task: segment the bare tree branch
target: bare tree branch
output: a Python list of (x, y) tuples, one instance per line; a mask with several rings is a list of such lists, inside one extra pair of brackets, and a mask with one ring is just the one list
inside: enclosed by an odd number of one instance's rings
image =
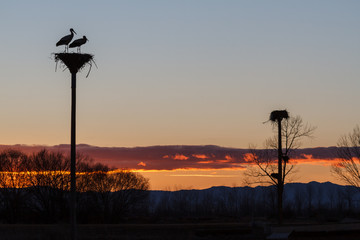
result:
[[(278, 147), (278, 143), (277, 134), (273, 134), (275, 135), (265, 140), (264, 149), (262, 150), (257, 150), (254, 146), (250, 146), (249, 161), (253, 166), (247, 168), (247, 169), (244, 173), (245, 176), (244, 183), (248, 185), (254, 184), (273, 185), (277, 185), (277, 180), (274, 176), (278, 171), (277, 167), (278, 155), (277, 151)], [(301, 147), (301, 140), (304, 138), (312, 137), (316, 128), (302, 121), (304, 120), (299, 116), (295, 116), (287, 119), (283, 119), (282, 123), (283, 149), (283, 155), (288, 156), (291, 160), (291, 156), (295, 150)], [(282, 168), (282, 178), (283, 182), (296, 170), (296, 166), (290, 162), (284, 161)]]
[(340, 161), (332, 165), (332, 173), (341, 180), (346, 183), (356, 187), (360, 188), (360, 129), (358, 125), (353, 130), (353, 132), (340, 138), (337, 145), (338, 146), (336, 154)]

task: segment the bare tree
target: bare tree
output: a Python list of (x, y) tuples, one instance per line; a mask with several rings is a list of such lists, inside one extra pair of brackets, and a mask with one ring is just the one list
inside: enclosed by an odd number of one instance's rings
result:
[(360, 129), (357, 125), (353, 130), (353, 132), (340, 138), (337, 145), (338, 146), (336, 154), (339, 160), (337, 163), (333, 164), (331, 169), (332, 173), (345, 183), (349, 184), (358, 188), (360, 188)]
[(94, 179), (93, 178), (98, 175), (95, 174), (100, 173), (105, 173), (111, 170), (108, 166), (101, 163), (96, 163), (93, 159), (86, 155), (79, 153), (77, 153), (76, 158), (76, 167), (78, 174), (77, 172), (76, 179), (76, 187), (78, 192), (84, 192), (89, 191), (90, 187), (92, 189), (90, 185), (94, 183)]
[(30, 179), (31, 189), (34, 199), (33, 207), (35, 212), (39, 213), (47, 222), (56, 221), (65, 213), (67, 213), (68, 206), (67, 205), (67, 193), (70, 188), (70, 177), (69, 173), (70, 165), (68, 159), (61, 153), (55, 153), (44, 150), (34, 153), (29, 157), (31, 162), (31, 177)]
[(149, 181), (141, 175), (127, 170), (118, 170), (114, 171), (97, 171), (90, 173), (89, 178), (90, 176), (88, 187), (84, 189), (89, 195), (88, 204), (102, 216), (102, 221), (108, 222), (112, 220), (110, 216), (122, 217), (123, 214), (142, 205), (147, 198), (149, 186)]
[(29, 160), (27, 156), (20, 151), (8, 149), (0, 153), (0, 199), (2, 214), (8, 222), (13, 223), (17, 222), (18, 218), (21, 214), (26, 208), (28, 202), (27, 201), (28, 191), (23, 189), (29, 186), (29, 175), (27, 171), (29, 164)]
[[(62, 153), (58, 152), (51, 152), (45, 149), (33, 154), (29, 157), (30, 163), (28, 169), (30, 178), (28, 182), (30, 187), (33, 199), (33, 210), (41, 216), (47, 222), (55, 222), (67, 215), (69, 206), (70, 176), (70, 158)], [(76, 168), (77, 168), (79, 172), (76, 176), (77, 180), (77, 188), (79, 192), (85, 191), (89, 187), (91, 174), (96, 171), (104, 170), (108, 171), (108, 167), (99, 163), (94, 163), (90, 157), (81, 154), (77, 154)]]
[[(70, 157), (66, 156), (62, 153), (56, 153), (45, 150), (42, 150), (29, 156), (19, 151), (10, 149), (0, 152), (0, 217), (7, 222), (11, 223), (15, 223), (20, 220), (35, 219), (34, 221), (57, 222), (68, 218), (70, 182)], [(147, 200), (149, 185), (149, 181), (139, 174), (125, 170), (112, 170), (108, 167), (100, 163), (94, 163), (90, 157), (81, 154), (77, 154), (76, 168), (78, 169), (77, 178), (78, 187), (77, 198), (79, 198), (81, 205), (79, 209), (85, 213), (94, 212), (93, 217), (98, 218), (100, 213), (95, 211), (100, 208), (105, 208), (106, 219), (113, 220), (107, 217), (111, 216), (118, 219), (121, 214), (127, 211), (140, 211), (148, 208), (145, 204)]]
[[(246, 176), (244, 180), (247, 185), (257, 184), (266, 185), (277, 185), (278, 181), (277, 180), (278, 167), (277, 163), (278, 159), (278, 138), (276, 133), (274, 136), (266, 140), (264, 145), (264, 149), (259, 150), (254, 146), (250, 146), (250, 151), (247, 157), (247, 161), (253, 165), (252, 167), (248, 167), (244, 174)], [(282, 137), (282, 158), (283, 162), (282, 169), (282, 181), (285, 182), (289, 175), (295, 171), (295, 164), (291, 163), (290, 159), (295, 150), (299, 149), (301, 146), (301, 141), (303, 138), (312, 137), (316, 128), (304, 122), (300, 116), (295, 116), (284, 119), (281, 127)]]
[(109, 175), (112, 183), (113, 181), (113, 186), (112, 191), (114, 191), (114, 212), (119, 214), (123, 214), (131, 210), (135, 210), (138, 208), (142, 210), (142, 208), (147, 199), (148, 195), (149, 184), (149, 180), (141, 175), (127, 170), (122, 170), (117, 172)]
[(265, 149), (261, 150), (257, 150), (253, 147), (248, 155), (247, 160), (255, 166), (249, 167), (244, 173), (246, 177), (245, 180), (248, 185), (256, 183), (266, 185), (275, 185), (278, 193), (278, 212), (279, 224), (282, 224), (282, 204), (284, 184), (288, 178), (289, 174), (294, 173), (295, 165), (290, 162), (289, 161), (293, 152), (301, 146), (301, 140), (305, 137), (312, 137), (313, 132), (315, 131), (315, 127), (303, 122), (301, 116), (289, 117), (286, 110), (282, 110), (278, 111), (273, 111), (270, 116), (270, 120), (274, 123), (274, 129), (277, 125), (278, 133), (265, 141)]

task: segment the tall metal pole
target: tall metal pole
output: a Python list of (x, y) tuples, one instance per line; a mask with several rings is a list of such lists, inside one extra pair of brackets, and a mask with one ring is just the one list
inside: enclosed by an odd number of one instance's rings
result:
[(282, 134), (281, 129), (282, 131), (281, 123), (282, 119), (280, 117), (278, 120), (278, 187), (278, 223), (281, 224), (282, 224), (283, 218), (282, 213), (282, 209), (283, 185), (282, 166)]
[(61, 61), (69, 70), (71, 74), (71, 137), (71, 150), (70, 157), (71, 155), (70, 172), (70, 221), (70, 230), (71, 240), (76, 240), (77, 236), (76, 222), (76, 207), (77, 203), (76, 198), (76, 77), (78, 70), (85, 66), (87, 64), (92, 65), (89, 63), (93, 62), (93, 55), (89, 54), (73, 53), (55, 53), (55, 62)]
[(76, 240), (76, 73), (72, 72), (71, 75), (71, 86), (72, 90), (71, 109), (71, 175), (71, 185), (70, 206), (70, 212), (71, 236), (71, 240)]

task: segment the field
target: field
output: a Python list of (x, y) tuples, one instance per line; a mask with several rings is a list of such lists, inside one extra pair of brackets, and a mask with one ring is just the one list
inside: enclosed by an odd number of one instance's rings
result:
[[(183, 223), (181, 224), (133, 224), (89, 225), (79, 225), (77, 235), (79, 240), (95, 240), (104, 239), (113, 240), (118, 239), (133, 240), (160, 239), (183, 240), (200, 240), (207, 239), (212, 240), (219, 239), (223, 240), (248, 239), (266, 239), (270, 232), (277, 233), (289, 233), (293, 232), (288, 239), (359, 239), (360, 233), (360, 223), (342, 224), (332, 224), (314, 225), (310, 224), (300, 225), (288, 225), (281, 227), (257, 224), (252, 225), (239, 223)], [(60, 240), (69, 239), (69, 225), (5, 225), (0, 225), (0, 239), (5, 240)]]
[[(262, 231), (255, 232), (247, 225), (235, 223), (220, 223), (194, 224), (128, 224), (96, 225), (79, 225), (77, 234), (79, 240), (87, 240), (110, 239), (108, 240), (123, 239), (129, 240), (162, 239), (180, 240), (193, 239), (197, 240), (206, 239), (239, 239), (239, 236), (244, 237), (243, 239), (261, 239)], [(61, 240), (69, 238), (69, 225), (20, 225), (0, 225), (1, 240), (33, 240), (37, 239), (46, 240)]]

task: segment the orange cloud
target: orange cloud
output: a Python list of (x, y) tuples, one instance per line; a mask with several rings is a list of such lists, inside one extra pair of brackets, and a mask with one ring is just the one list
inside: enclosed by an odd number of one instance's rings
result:
[(226, 155), (225, 158), (227, 160), (233, 160), (233, 157), (232, 157), (228, 155)]
[(235, 167), (237, 166), (231, 166), (233, 167), (221, 168), (222, 169), (209, 167), (195, 168), (180, 168), (168, 170), (164, 169), (162, 170), (148, 169), (150, 170), (144, 169), (127, 169), (135, 172), (144, 173), (148, 172), (151, 173), (170, 173), (180, 171), (187, 171), (185, 172), (194, 171), (209, 171), (214, 172), (211, 174), (216, 174), (218, 173), (213, 171), (217, 170), (215, 171), (242, 171), (246, 170), (246, 168), (245, 166), (241, 166)]
[(206, 159), (209, 157), (204, 154), (192, 154), (193, 157), (200, 159)]
[(239, 177), (239, 175), (220, 175), (204, 174), (174, 174), (176, 175), (171, 175), (169, 176), (176, 177), (203, 177), (220, 178), (230, 178)]
[(177, 154), (172, 158), (175, 160), (187, 160), (190, 158), (186, 156), (181, 154)]
[(140, 162), (136, 165), (146, 167), (146, 164), (144, 162)]
[(291, 163), (296, 164), (302, 164), (328, 166), (338, 163), (341, 160), (337, 158), (329, 159), (314, 158), (312, 154), (302, 154), (302, 156), (303, 158), (290, 159)]
[(245, 162), (252, 162), (253, 160), (253, 154), (249, 153), (245, 153), (247, 154), (244, 154), (244, 158), (243, 158)]
[(305, 159), (312, 159), (313, 157), (313, 155), (311, 154), (302, 154), (303, 157), (305, 157)]
[(232, 160), (217, 160), (218, 163), (228, 163)]
[(207, 161), (198, 161), (197, 163), (203, 164), (207, 164), (215, 162), (211, 160)]
[(307, 164), (314, 165), (329, 166), (337, 163), (337, 160), (335, 159), (331, 160), (323, 159), (297, 159), (292, 161), (293, 164)]

